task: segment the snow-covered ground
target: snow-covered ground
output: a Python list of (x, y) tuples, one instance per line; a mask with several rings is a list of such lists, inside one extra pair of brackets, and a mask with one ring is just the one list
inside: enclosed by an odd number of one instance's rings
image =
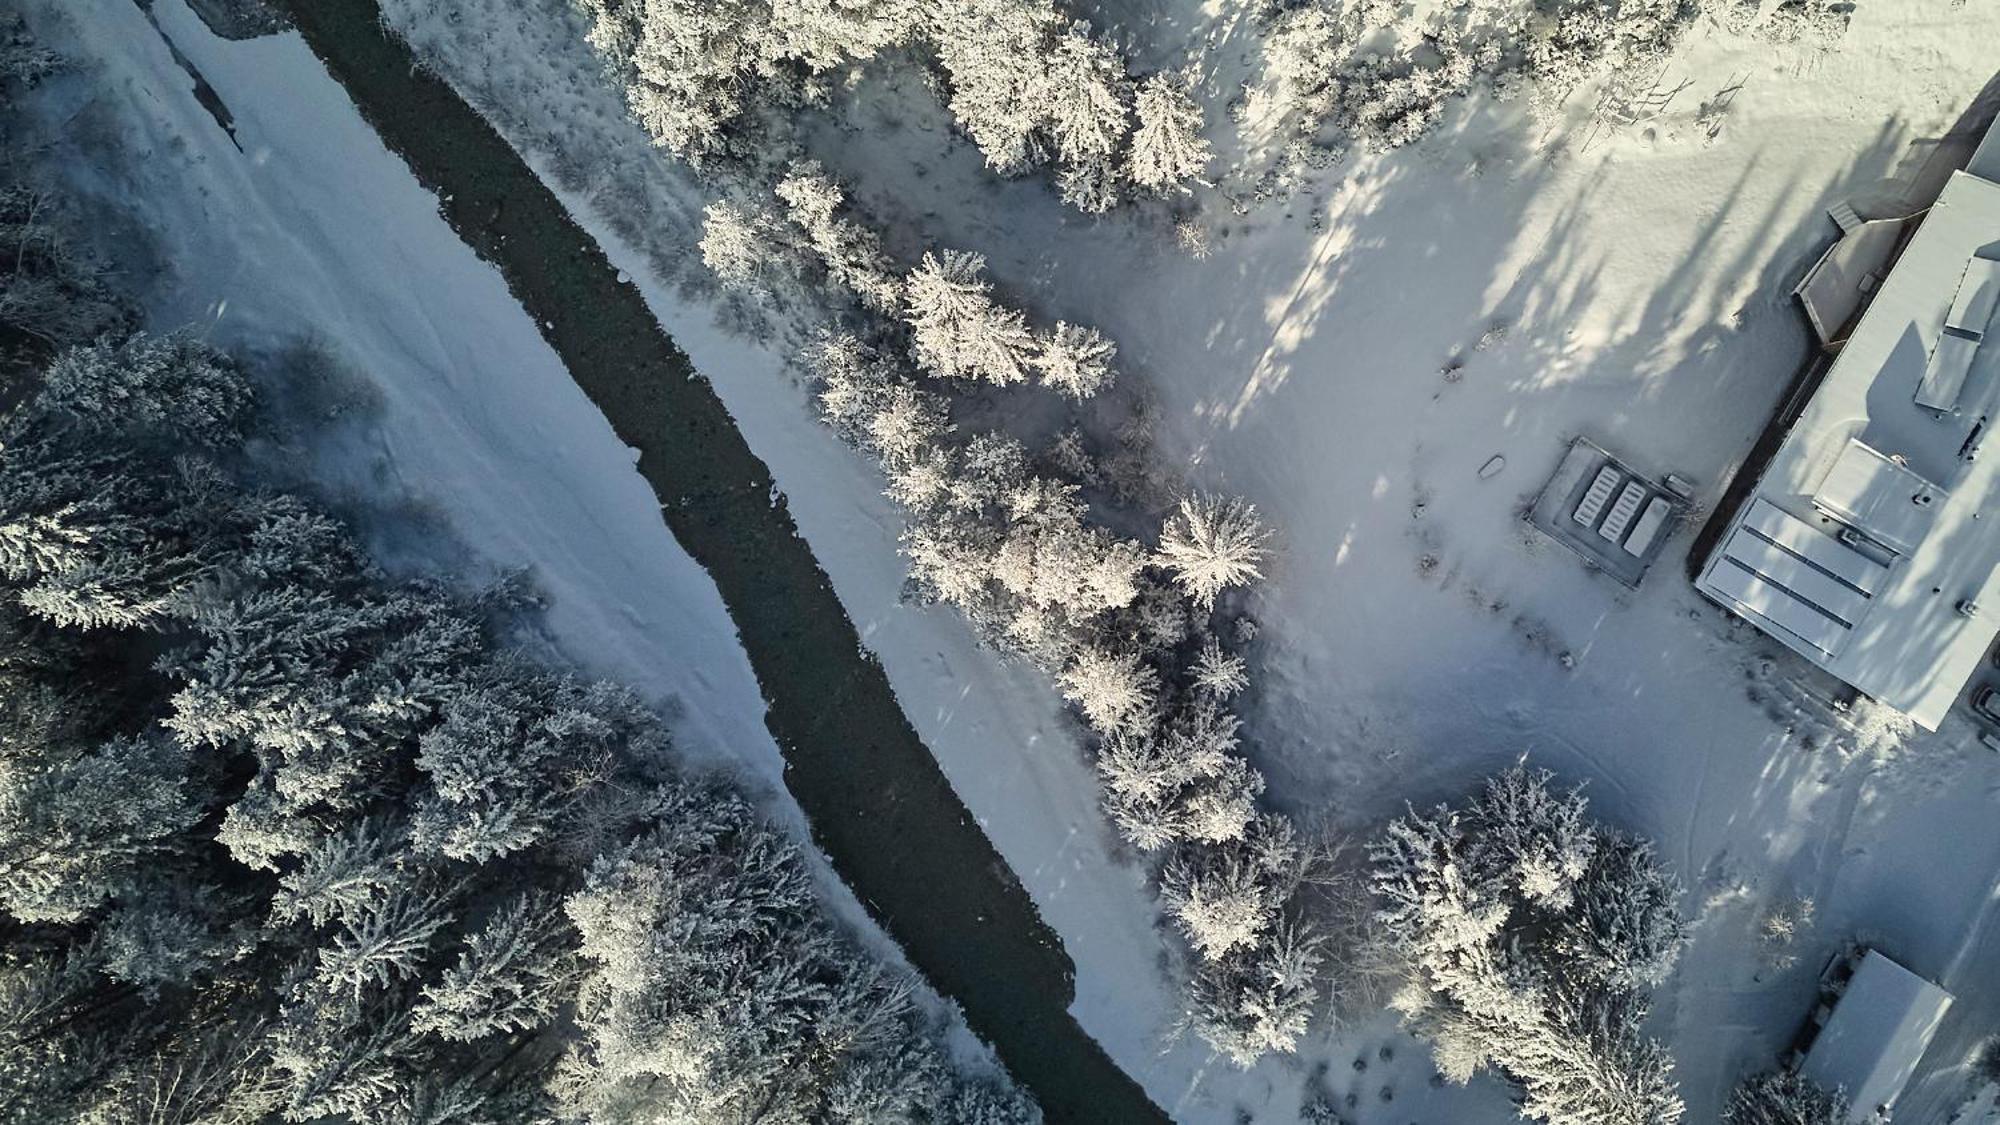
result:
[[(1196, 481), (1249, 495), (1281, 530), (1286, 554), (1263, 592), (1253, 728), (1275, 798), (1365, 830), (1402, 806), (1460, 793), (1520, 753), (1590, 785), (1594, 813), (1654, 838), (1688, 881), (1698, 936), (1658, 1006), (1695, 1123), (1712, 1121), (1736, 1076), (1767, 1063), (1803, 1020), (1817, 968), (1844, 940), (1870, 940), (1960, 998), (1898, 1119), (1938, 1122), (1974, 1093), (1969, 1057), (2000, 1022), (2000, 763), (1957, 717), (1938, 736), (1900, 740), (1877, 716), (1831, 712), (1825, 682), (1694, 595), (1681, 572), (1689, 525), (1636, 594), (1592, 574), (1517, 519), (1573, 434), (1588, 434), (1641, 468), (1693, 476), (1711, 504), (1805, 351), (1787, 289), (1832, 230), (1820, 212), (1843, 197), (1886, 214), (1990, 72), (2000, 8), (1911, 0), (1864, 5), (1835, 49), (1772, 45), (1702, 25), (1669, 70), (1693, 81), (1661, 117), (1600, 137), (1552, 142), (1509, 110), (1458, 112), (1424, 144), (1334, 168), (1309, 193), (1224, 222), (1216, 255), (1196, 263), (1128, 215), (1095, 222), (1062, 211), (1039, 183), (996, 184), (921, 108), (897, 104), (898, 129), (855, 133), (835, 156), (870, 205), (939, 243), (987, 252), (997, 277), (1050, 314), (1101, 325), (1162, 402), (1162, 441)], [(551, 631), (594, 667), (683, 703), (685, 738), (775, 766), (755, 690), (712, 588), (670, 540), (626, 456), (487, 269), (466, 252), (293, 36), (233, 45), (210, 39), (177, 0), (161, 0), (159, 17), (233, 110), (244, 156), (207, 120), (133, 7), (101, 0), (84, 23), (109, 72), (119, 114), (153, 157), (120, 171), (169, 237), (154, 313), (255, 345), (316, 327), (384, 386), (378, 457), (353, 480), (429, 499), (477, 555), (533, 565), (555, 599)], [(1074, 727), (1041, 677), (978, 650), (951, 614), (902, 605), (895, 515), (871, 471), (820, 427), (776, 355), (714, 329), (709, 310), (657, 281), (586, 198), (570, 195), (740, 421), (925, 740), (1077, 961), (1077, 1018), (1180, 1119), (1224, 1122), (1240, 1107), (1283, 1121), (1316, 1065), (1359, 1122), (1505, 1122), (1513, 1112), (1496, 1084), (1434, 1090), (1420, 1050), (1377, 1024), (1241, 1074), (1166, 1036), (1174, 1008), (1143, 876), (1104, 828)], [(1756, 933), (1766, 910), (1801, 895), (1819, 904), (1791, 969), (1768, 969)], [(1182, 5), (1128, 30), (1247, 49), (1236, 14)], [(1743, 83), (1714, 130), (1699, 104)], [(1507, 468), (1489, 481), (1476, 472), (1496, 452)]]
[[(1260, 695), (1249, 704), (1262, 763), (1280, 800), (1367, 826), (1401, 807), (1460, 792), (1491, 767), (1521, 755), (1590, 785), (1594, 812), (1653, 838), (1689, 881), (1698, 937), (1658, 1005), (1695, 1121), (1713, 1121), (1735, 1076), (1772, 1058), (1804, 1019), (1813, 975), (1842, 940), (1871, 939), (1960, 998), (1898, 1120), (1937, 1121), (1969, 1094), (1964, 1063), (1980, 1039), (2000, 1031), (2000, 765), (1959, 716), (1938, 735), (1894, 744), (1863, 717), (1831, 714), (1822, 681), (1694, 594), (1681, 571), (1690, 523), (1636, 595), (1597, 575), (1517, 518), (1576, 434), (1587, 434), (1643, 468), (1692, 476), (1712, 505), (1806, 351), (1788, 289), (1834, 231), (1823, 208), (1849, 198), (1868, 213), (1896, 213), (1938, 140), (1993, 75), (2000, 9), (1925, 1), (1862, 6), (1835, 49), (1773, 45), (1704, 25), (1681, 51), (1663, 83), (1692, 82), (1662, 117), (1593, 141), (1543, 144), (1540, 128), (1494, 106), (1457, 114), (1412, 150), (1352, 161), (1297, 198), (1235, 221), (1212, 259), (1193, 263), (1116, 222), (1091, 225), (1030, 198), (1032, 187), (988, 188), (962, 155), (847, 150), (844, 170), (876, 187), (865, 199), (923, 216), (932, 239), (988, 252), (997, 277), (1109, 332), (1163, 400), (1163, 440), (1202, 482), (1253, 498), (1285, 538), (1285, 557), (1261, 595)], [(1771, 904), (1803, 894), (1820, 907), (1791, 972), (1762, 972), (1754, 928)], [(1699, 104), (1742, 83), (1712, 138)], [(1495, 453), (1507, 468), (1491, 481), (1477, 471)]]

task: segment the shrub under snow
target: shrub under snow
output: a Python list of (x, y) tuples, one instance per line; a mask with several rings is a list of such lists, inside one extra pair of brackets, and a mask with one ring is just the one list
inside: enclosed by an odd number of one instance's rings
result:
[(1601, 79), (1633, 92), (1642, 88), (1704, 9), (1701, 0), (1473, 0), (1439, 11), (1427, 6), (1398, 7), (1375, 0), (1305, 0), (1275, 5), (1267, 20), (1264, 47), (1266, 71), (1304, 142), (1329, 122), (1370, 145), (1393, 148), (1420, 139), (1439, 121), (1447, 104), (1485, 80), (1506, 97), (1525, 87), (1536, 111), (1551, 115), (1579, 86)]
[(1745, 1079), (1733, 1092), (1722, 1119), (1723, 1125), (1845, 1125), (1849, 1118), (1849, 1103), (1841, 1093), (1823, 1089), (1794, 1071), (1779, 1070), (1760, 1073)]
[(824, 104), (835, 71), (867, 65), (890, 47), (917, 43), (937, 65), (948, 109), (996, 172), (1011, 176), (1050, 166), (1059, 177), (1065, 198), (1087, 211), (1105, 210), (1119, 199), (1128, 174), (1148, 189), (1164, 188), (1197, 175), (1206, 157), (1198, 106), (1157, 80), (1136, 100), (1124, 58), (1084, 22), (1068, 20), (1050, 0), (869, 0), (857, 3), (844, 0), (574, 0), (591, 25), (590, 39), (625, 92), (634, 114), (660, 144), (698, 166), (755, 166), (792, 134), (787, 119), (804, 106)]

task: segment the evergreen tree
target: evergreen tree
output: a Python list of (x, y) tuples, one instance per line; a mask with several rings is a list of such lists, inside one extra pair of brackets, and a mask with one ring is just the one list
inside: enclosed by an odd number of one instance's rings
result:
[(906, 280), (905, 299), (914, 357), (921, 366), (942, 377), (982, 380), (1003, 386), (1026, 381), (1036, 358), (1036, 344), (1022, 314), (1000, 306), (992, 300), (990, 284), (983, 279), (984, 258), (976, 253), (946, 251), (941, 258), (928, 252)]
[(1108, 387), (1114, 378), (1111, 362), (1117, 353), (1115, 345), (1094, 328), (1080, 327), (1058, 322), (1053, 331), (1040, 339), (1036, 363), (1044, 384), (1069, 397), (1080, 401), (1091, 397)]
[(434, 984), (425, 985), (411, 1022), (414, 1030), (461, 1042), (540, 1028), (550, 1023), (573, 985), (568, 938), (558, 907), (546, 896), (530, 890), (493, 912), (481, 929), (464, 938), (455, 964)]
[[(786, 204), (788, 217), (804, 234), (808, 244), (818, 256), (830, 279), (853, 294), (867, 308), (878, 313), (896, 313), (902, 306), (902, 288), (875, 232), (846, 214), (846, 192), (814, 161), (798, 162), (776, 186), (775, 193)], [(758, 252), (769, 255), (768, 245)]]
[(1060, 24), (1052, 10), (1042, 5), (1014, 0), (940, 0), (933, 11), (931, 38), (949, 81), (949, 107), (954, 117), (985, 156), (988, 166), (1002, 176), (1020, 175), (1046, 162), (1050, 146), (1042, 134), (1044, 95), (1050, 48)]
[(146, 863), (155, 863), (181, 846), (177, 838), (201, 818), (205, 795), (190, 781), (187, 755), (170, 741), (148, 738), (117, 738), (71, 757), (37, 763), (9, 762), (0, 787), (0, 905), (22, 922), (76, 923), (107, 899), (132, 891)]
[(1826, 1091), (1793, 1070), (1774, 1070), (1751, 1075), (1735, 1088), (1722, 1117), (1722, 1125), (1843, 1125), (1850, 1120), (1848, 1099), (1838, 1091)]
[(1080, 651), (1059, 679), (1065, 696), (1080, 707), (1093, 728), (1105, 734), (1139, 728), (1146, 722), (1156, 699), (1158, 680), (1157, 672), (1132, 653), (1121, 654), (1087, 647)]
[(1202, 114), (1179, 81), (1165, 74), (1155, 74), (1140, 86), (1134, 107), (1138, 122), (1128, 161), (1128, 174), (1133, 183), (1152, 191), (1182, 190), (1187, 181), (1198, 180), (1213, 155), (1207, 140), (1201, 136)]
[(1159, 561), (1172, 572), (1176, 582), (1202, 607), (1210, 606), (1223, 590), (1261, 579), (1261, 564), (1269, 534), (1260, 523), (1254, 506), (1243, 501), (1197, 494), (1183, 499), (1176, 513), (1168, 520), (1162, 532)]
[[(1664, 976), (1686, 934), (1674, 915), (1673, 883), (1653, 868), (1651, 850), (1589, 822), (1581, 794), (1551, 792), (1549, 775), (1517, 768), (1493, 779), (1482, 799), (1462, 813), (1446, 808), (1400, 818), (1370, 848), (1380, 941), (1389, 959), (1403, 967), (1404, 981), (1395, 1001), (1417, 1033), (1432, 1041), (1441, 1073), (1461, 1083), (1483, 1068), (1495, 1068), (1522, 1085), (1525, 1116), (1554, 1125), (1673, 1125), (1684, 1113), (1663, 1048), (1642, 1036), (1646, 988)], [(1610, 904), (1623, 893), (1630, 904)]]
[(608, 687), (530, 677), (503, 676), (455, 695), (441, 707), (437, 722), (421, 735), (416, 763), (428, 780), (412, 819), (414, 846), (460, 860), (484, 862), (520, 851), (543, 840), (575, 795), (610, 776), (641, 711), (636, 701)]
[(1129, 129), (1130, 84), (1125, 77), (1123, 63), (1115, 51), (1091, 35), (1088, 22), (1078, 21), (1058, 36), (1049, 57), (1041, 95), (1048, 129), (1058, 156), (1070, 166), (1106, 162), (1122, 144)]

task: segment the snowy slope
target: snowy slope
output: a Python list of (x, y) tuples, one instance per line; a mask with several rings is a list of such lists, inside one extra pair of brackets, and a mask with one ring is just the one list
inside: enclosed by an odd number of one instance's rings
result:
[(533, 564), (535, 581), (551, 595), (550, 628), (589, 666), (684, 708), (677, 726), (692, 748), (754, 762), (772, 779), (782, 766), (761, 720), (763, 703), (714, 585), (674, 542), (625, 450), (511, 297), (498, 273), (467, 249), (437, 215), (435, 201), (380, 143), (296, 36), (231, 43), (214, 38), (180, 2), (156, 5), (161, 24), (231, 109), (242, 155), (189, 96), (190, 84), (135, 5), (106, 2), (74, 22), (97, 85), (100, 108), (117, 121), (127, 158), (95, 159), (82, 174), (94, 189), (136, 207), (135, 225), (156, 237), (157, 272), (141, 279), (150, 325), (160, 332), (186, 326), (222, 347), (269, 350), (303, 337), (317, 339), (378, 388), (382, 402), (365, 457), (323, 466), (336, 489), (388, 492), (381, 500), (431, 505), (473, 556), (499, 566)]

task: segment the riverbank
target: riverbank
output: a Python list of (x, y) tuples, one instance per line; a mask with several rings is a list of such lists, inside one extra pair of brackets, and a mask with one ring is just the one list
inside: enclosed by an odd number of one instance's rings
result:
[(393, 151), (439, 196), (441, 213), (469, 246), (495, 265), (581, 387), (632, 449), (676, 539), (714, 576), (769, 704), (766, 722), (786, 758), (785, 778), (832, 863), (931, 982), (963, 1007), (969, 1025), (990, 1043), (1054, 1121), (1162, 1121), (1159, 1112), (1069, 1016), (1072, 970), (1068, 957), (936, 767), (794, 526), (766, 468), (746, 446), (721, 404), (599, 249), (500, 138), (446, 87), (416, 69), (403, 45), (386, 37), (368, 0), (287, 4), (306, 39)]

